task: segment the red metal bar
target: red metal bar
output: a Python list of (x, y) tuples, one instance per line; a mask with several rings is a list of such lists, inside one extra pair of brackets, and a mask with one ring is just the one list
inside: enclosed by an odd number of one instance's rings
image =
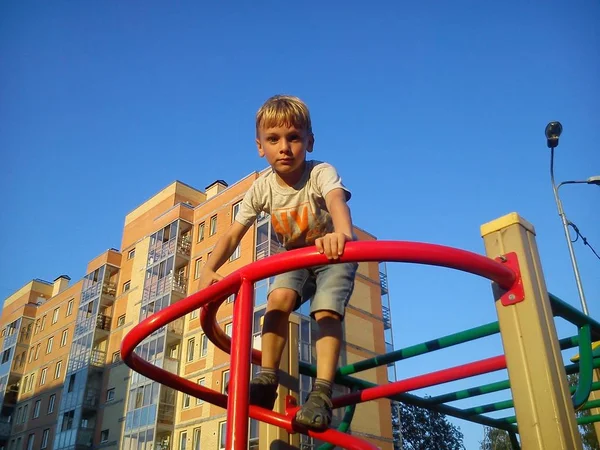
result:
[[(134, 353), (135, 348), (150, 334), (174, 320), (202, 306), (201, 323), (204, 331), (211, 341), (229, 353), (231, 341), (216, 323), (216, 314), (220, 305), (227, 296), (237, 291), (244, 281), (235, 306), (234, 347), (231, 372), (232, 382), (232, 396), (229, 400), (228, 417), (229, 422), (227, 440), (229, 450), (245, 448), (247, 441), (247, 415), (284, 428), (290, 431), (300, 431), (335, 445), (357, 449), (371, 449), (376, 448), (361, 440), (330, 430), (320, 433), (295, 428), (291, 419), (253, 406), (248, 407), (248, 394), (253, 296), (244, 293), (253, 290), (252, 283), (274, 275), (301, 268), (331, 263), (313, 247), (286, 252), (253, 263), (231, 274), (219, 282), (176, 303), (144, 320), (130, 331), (124, 338), (121, 347), (121, 353), (126, 364), (134, 370), (152, 379), (222, 407), (226, 404), (226, 397), (215, 391), (205, 388), (155, 366), (143, 360)], [(407, 262), (440, 266), (461, 270), (490, 279), (506, 290), (511, 290), (519, 279), (511, 268), (484, 256), (462, 250), (431, 244), (394, 241), (371, 241), (367, 242), (351, 242), (346, 245), (344, 254), (339, 262), (382, 261)], [(336, 399), (338, 406), (347, 405), (349, 401), (359, 402), (377, 398), (494, 370), (500, 361), (490, 361), (487, 371), (485, 361), (466, 365), (471, 368), (461, 366), (388, 385), (363, 390), (358, 396), (354, 394)], [(252, 361), (260, 364), (260, 352), (252, 350)]]
[(386, 398), (393, 395), (436, 385), (504, 369), (506, 368), (506, 360), (504, 355), (499, 355), (494, 357), (418, 376), (380, 386), (370, 388), (333, 399), (334, 408), (337, 408), (381, 398)]
[(243, 279), (234, 307), (232, 334), (230, 378), (228, 394), (226, 445), (226, 449), (239, 450), (246, 450), (248, 445), (248, 420), (249, 398), (250, 354), (252, 335), (252, 326), (254, 299), (254, 286), (250, 281)]

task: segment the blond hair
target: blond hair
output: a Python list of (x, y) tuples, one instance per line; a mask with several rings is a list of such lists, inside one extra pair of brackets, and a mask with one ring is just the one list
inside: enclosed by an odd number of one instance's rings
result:
[(306, 130), (309, 135), (312, 135), (312, 128), (310, 114), (307, 105), (298, 97), (286, 95), (275, 95), (267, 100), (258, 111), (256, 115), (256, 132), (258, 137), (259, 128), (264, 127), (291, 126)]

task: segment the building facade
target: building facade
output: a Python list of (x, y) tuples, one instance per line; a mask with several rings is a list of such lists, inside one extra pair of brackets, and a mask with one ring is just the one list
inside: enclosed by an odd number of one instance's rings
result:
[[(5, 299), (0, 321), (2, 361), (0, 367), (0, 450), (76, 449), (169, 450), (223, 449), (225, 444), (226, 410), (161, 385), (130, 370), (120, 359), (121, 339), (141, 320), (197, 291), (199, 273), (216, 242), (232, 222), (244, 194), (259, 174), (254, 173), (231, 185), (219, 180), (201, 191), (176, 181), (126, 215), (120, 249), (110, 249), (88, 263), (85, 278), (73, 283), (67, 275), (61, 275), (52, 283), (35, 279)], [(221, 392), (229, 377), (229, 356), (210, 343), (199, 324), (199, 311), (195, 310), (149, 336), (136, 351), (157, 366)], [(345, 341), (339, 364), (349, 364), (390, 351), (393, 346), (385, 264), (361, 263), (344, 324)], [(393, 449), (390, 401), (380, 400), (358, 405), (350, 431), (384, 449)], [(219, 273), (227, 274), (257, 260), (282, 251), (271, 228), (269, 216), (259, 218)], [(316, 324), (303, 308), (294, 314), (299, 325), (298, 354), (301, 361), (315, 364)], [(255, 284), (254, 346), (260, 349), (260, 335), (269, 279)], [(380, 384), (395, 380), (394, 367), (390, 366), (367, 371), (356, 376)], [(217, 321), (231, 335), (233, 300), (231, 296), (220, 308)], [(251, 420), (249, 448), (258, 448), (261, 438), (258, 424)], [(297, 388), (301, 402), (310, 389), (311, 380), (301, 374)], [(299, 446), (304, 449), (316, 448), (320, 444), (302, 436)], [(373, 236), (357, 228), (356, 232), (361, 240), (373, 240)], [(336, 411), (336, 420), (341, 420), (342, 411)], [(335, 387), (338, 393), (346, 392), (343, 387)]]

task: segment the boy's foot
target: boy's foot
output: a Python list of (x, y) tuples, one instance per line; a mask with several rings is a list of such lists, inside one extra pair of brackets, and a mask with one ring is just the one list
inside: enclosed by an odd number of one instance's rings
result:
[[(277, 398), (278, 379), (276, 375), (265, 373), (260, 373), (250, 382), (249, 401), (250, 404), (271, 410), (273, 410), (275, 402)], [(228, 394), (229, 384), (228, 382), (225, 387), (225, 393)]]
[(278, 381), (276, 377), (272, 377), (262, 373), (250, 381), (250, 392), (249, 396), (250, 404), (261, 407), (266, 409), (273, 410), (277, 396)]
[(313, 390), (308, 396), (305, 402), (297, 413), (295, 418), (297, 423), (316, 430), (324, 430), (330, 426), (332, 419), (332, 403), (330, 397), (326, 394), (318, 390)]

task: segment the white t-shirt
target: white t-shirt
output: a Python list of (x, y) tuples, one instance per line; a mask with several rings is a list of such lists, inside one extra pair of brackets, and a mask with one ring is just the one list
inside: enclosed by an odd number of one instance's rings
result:
[(346, 192), (346, 200), (350, 199), (351, 193), (343, 184), (341, 178), (334, 167), (330, 164), (318, 161), (306, 161), (305, 171), (297, 184), (293, 187), (282, 186), (277, 182), (276, 173), (272, 170), (267, 172), (256, 179), (245, 195), (235, 219), (243, 225), (250, 226), (261, 212), (270, 213), (272, 226), (281, 244), (287, 249), (298, 248), (313, 245), (316, 239), (334, 231), (332, 219), (327, 209), (325, 198), (328, 193), (334, 189), (340, 188)]

